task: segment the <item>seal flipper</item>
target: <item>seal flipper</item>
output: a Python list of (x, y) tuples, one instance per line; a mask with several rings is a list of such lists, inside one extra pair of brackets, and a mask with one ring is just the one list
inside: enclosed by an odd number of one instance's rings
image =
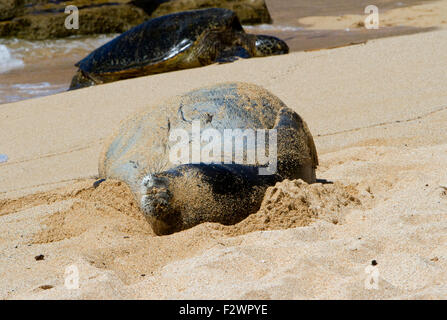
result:
[(289, 108), (282, 108), (278, 113), (274, 129), (277, 129), (277, 151), (278, 157), (277, 162), (277, 166), (279, 174), (290, 179), (301, 179), (309, 183), (316, 183), (316, 168), (318, 164), (318, 159), (315, 144), (312, 136), (305, 121), (295, 112)]

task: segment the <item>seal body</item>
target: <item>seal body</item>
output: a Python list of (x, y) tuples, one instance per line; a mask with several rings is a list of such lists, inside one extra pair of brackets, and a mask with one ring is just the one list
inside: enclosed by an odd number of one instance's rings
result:
[(142, 211), (158, 234), (166, 234), (185, 229), (206, 221), (227, 224), (237, 223), (250, 214), (258, 210), (266, 188), (284, 179), (302, 179), (310, 183), (315, 182), (315, 170), (318, 160), (313, 139), (306, 124), (300, 116), (286, 106), (280, 99), (261, 87), (245, 83), (225, 83), (192, 91), (147, 109), (125, 121), (107, 143), (100, 159), (99, 170), (101, 178), (114, 178), (126, 182), (140, 203)]
[(217, 62), (230, 62), (240, 57), (245, 58), (287, 53), (289, 49), (286, 43), (276, 37), (251, 35), (245, 33), (235, 13), (231, 10), (216, 8), (186, 11), (167, 15), (149, 20), (133, 28), (95, 50), (75, 65), (80, 68), (73, 78), (70, 89), (76, 89), (88, 86), (141, 76), (207, 65)]

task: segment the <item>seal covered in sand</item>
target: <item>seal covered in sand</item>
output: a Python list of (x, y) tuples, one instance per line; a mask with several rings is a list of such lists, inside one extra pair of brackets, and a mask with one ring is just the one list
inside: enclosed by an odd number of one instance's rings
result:
[(203, 66), (218, 62), (229, 62), (234, 60), (238, 57), (246, 58), (288, 53), (289, 49), (286, 43), (279, 39), (271, 36), (245, 34), (238, 18), (233, 11), (219, 8), (208, 9), (194, 10), (171, 14), (149, 20), (129, 30), (91, 53), (75, 65), (80, 68), (71, 83), (70, 90), (76, 89), (93, 85), (158, 73)]
[(151, 107), (123, 122), (117, 131), (106, 144), (100, 159), (99, 168), (100, 177), (118, 179), (127, 183), (140, 204), (142, 211), (157, 234), (167, 234), (191, 227), (203, 222), (216, 222), (224, 224), (235, 224), (259, 209), (266, 188), (284, 179), (301, 179), (310, 183), (315, 182), (315, 170), (318, 164), (317, 153), (312, 136), (305, 122), (278, 98), (266, 90), (256, 85), (244, 83), (226, 83), (195, 90)]

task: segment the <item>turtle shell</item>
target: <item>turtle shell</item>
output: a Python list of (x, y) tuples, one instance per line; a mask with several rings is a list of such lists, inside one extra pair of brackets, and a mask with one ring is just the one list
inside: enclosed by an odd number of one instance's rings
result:
[(93, 75), (111, 74), (131, 70), (146, 68), (151, 65), (167, 62), (192, 47), (197, 39), (207, 30), (227, 30), (244, 31), (234, 11), (218, 8), (194, 10), (170, 14), (149, 20), (131, 29), (97, 49), (75, 65), (83, 71)]

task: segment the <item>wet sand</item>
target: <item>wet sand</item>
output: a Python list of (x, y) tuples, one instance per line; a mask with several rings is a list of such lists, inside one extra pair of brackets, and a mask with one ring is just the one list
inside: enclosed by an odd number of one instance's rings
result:
[(303, 0), (290, 1), (284, 0), (266, 0), (273, 19), (273, 27), (291, 26), (303, 29), (293, 31), (271, 30), (260, 30), (255, 28), (254, 33), (266, 32), (286, 40), (292, 51), (317, 50), (361, 43), (371, 39), (429, 31), (434, 28), (447, 26), (447, 3), (443, 1), (406, 1), (384, 0), (375, 1), (374, 4), (379, 8), (380, 20), (380, 26), (378, 30), (367, 30), (363, 24), (367, 14), (364, 13), (365, 8), (372, 3), (365, 0), (340, 0), (336, 1), (328, 0), (319, 0), (310, 2)]
[[(267, 5), (271, 13), (274, 23), (287, 22), (287, 24), (299, 26), (306, 26), (300, 23), (300, 19), (307, 17), (341, 16), (351, 14), (360, 15), (364, 15), (364, 8), (372, 4), (370, 0), (314, 0), (310, 2), (306, 0), (296, 0), (292, 1), (284, 0), (266, 0)], [(438, 1), (424, 0), (408, 0), (404, 1), (388, 0), (378, 0), (373, 2), (380, 10), (380, 12), (384, 12), (398, 8), (403, 8), (417, 5), (434, 3)]]

